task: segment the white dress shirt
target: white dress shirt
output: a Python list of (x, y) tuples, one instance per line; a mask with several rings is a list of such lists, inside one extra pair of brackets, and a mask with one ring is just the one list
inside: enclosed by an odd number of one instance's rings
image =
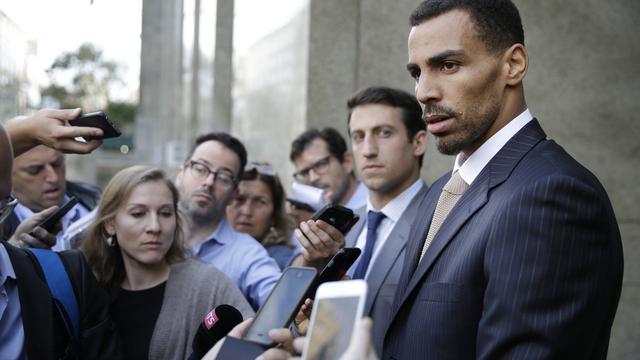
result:
[(534, 118), (527, 108), (523, 112), (507, 124), (495, 134), (492, 136), (465, 160), (462, 153), (458, 154), (455, 161), (453, 172), (459, 171), (460, 175), (465, 182), (470, 185), (494, 156), (500, 151), (508, 141), (528, 123)]
[[(380, 210), (375, 209), (371, 203), (370, 199), (367, 199), (366, 214), (371, 211), (381, 211), (385, 216), (377, 228), (377, 235), (374, 249), (365, 278), (368, 276), (371, 266), (375, 261), (380, 251), (402, 214), (419, 191), (423, 185), (423, 181), (419, 178), (409, 187), (389, 202)], [(367, 231), (366, 222), (357, 239), (355, 246), (363, 251), (366, 243)], [(347, 273), (351, 276), (357, 267), (358, 260), (350, 267), (351, 271)], [(363, 221), (367, 221), (366, 215)]]

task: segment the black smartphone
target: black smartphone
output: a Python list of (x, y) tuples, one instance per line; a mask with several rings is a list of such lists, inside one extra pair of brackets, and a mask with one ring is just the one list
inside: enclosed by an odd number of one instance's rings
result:
[(326, 282), (338, 281), (342, 278), (360, 255), (361, 251), (360, 248), (343, 248), (338, 251), (324, 268), (311, 287), (307, 295), (308, 298), (314, 299), (317, 288), (322, 284)]
[(57, 211), (50, 215), (38, 225), (40, 227), (44, 229), (49, 233), (53, 233), (56, 225), (62, 218), (65, 214), (69, 212), (78, 202), (78, 201), (75, 197), (71, 197), (64, 205), (60, 207)]
[(313, 215), (311, 219), (314, 220), (323, 220), (338, 229), (341, 233), (346, 235), (359, 218), (358, 216), (354, 214), (352, 210), (340, 205), (332, 205), (330, 204), (325, 206)]
[[(102, 110), (97, 112), (95, 112), (84, 114), (77, 118), (69, 121), (69, 125), (76, 126), (93, 127), (102, 129), (104, 135), (99, 139), (112, 138), (121, 136), (121, 132)], [(85, 140), (90, 141), (99, 137), (85, 137)]]
[(274, 345), (273, 341), (268, 334), (268, 330), (287, 327), (289, 325), (301, 306), (310, 287), (315, 279), (317, 274), (317, 270), (312, 268), (298, 267), (288, 267), (284, 271), (263, 305), (259, 308), (251, 325), (243, 339), (249, 341), (259, 344), (265, 347), (270, 347)]
[(310, 212), (314, 212), (315, 210), (312, 206), (308, 204), (301, 201), (290, 198), (286, 198), (286, 201), (290, 203), (293, 206), (301, 210), (307, 211)]

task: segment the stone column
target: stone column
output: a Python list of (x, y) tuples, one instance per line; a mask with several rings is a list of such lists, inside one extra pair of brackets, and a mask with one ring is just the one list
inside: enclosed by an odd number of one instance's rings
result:
[(178, 139), (183, 120), (181, 108), (182, 104), (182, 0), (169, 0), (165, 1), (143, 0), (141, 44), (140, 99), (136, 122), (137, 126), (135, 140), (136, 151), (141, 162), (162, 165), (167, 163), (167, 145), (170, 141)]

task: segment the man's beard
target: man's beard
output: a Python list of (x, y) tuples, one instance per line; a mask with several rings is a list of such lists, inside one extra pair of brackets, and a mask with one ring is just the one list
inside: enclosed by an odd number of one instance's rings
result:
[(224, 215), (224, 211), (219, 207), (217, 202), (212, 203), (205, 207), (198, 206), (196, 201), (189, 199), (185, 199), (180, 201), (180, 206), (183, 211), (188, 217), (191, 222), (195, 225), (208, 225), (215, 222), (219, 221)]
[(476, 119), (466, 118), (462, 112), (457, 112), (451, 109), (442, 107), (435, 105), (425, 107), (424, 114), (431, 113), (445, 114), (450, 117), (454, 118), (453, 133), (449, 132), (441, 135), (434, 135), (436, 141), (436, 145), (439, 152), (446, 155), (456, 155), (476, 142), (484, 136), (496, 120), (499, 111), (497, 104), (481, 115), (480, 109), (475, 108), (471, 116)]

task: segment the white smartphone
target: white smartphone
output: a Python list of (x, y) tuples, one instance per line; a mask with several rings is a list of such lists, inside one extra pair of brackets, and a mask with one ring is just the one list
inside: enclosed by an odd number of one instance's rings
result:
[(354, 330), (362, 317), (367, 290), (367, 283), (363, 280), (350, 280), (324, 283), (318, 288), (314, 302), (309, 328), (302, 355), (302, 360), (338, 359), (347, 349)]

